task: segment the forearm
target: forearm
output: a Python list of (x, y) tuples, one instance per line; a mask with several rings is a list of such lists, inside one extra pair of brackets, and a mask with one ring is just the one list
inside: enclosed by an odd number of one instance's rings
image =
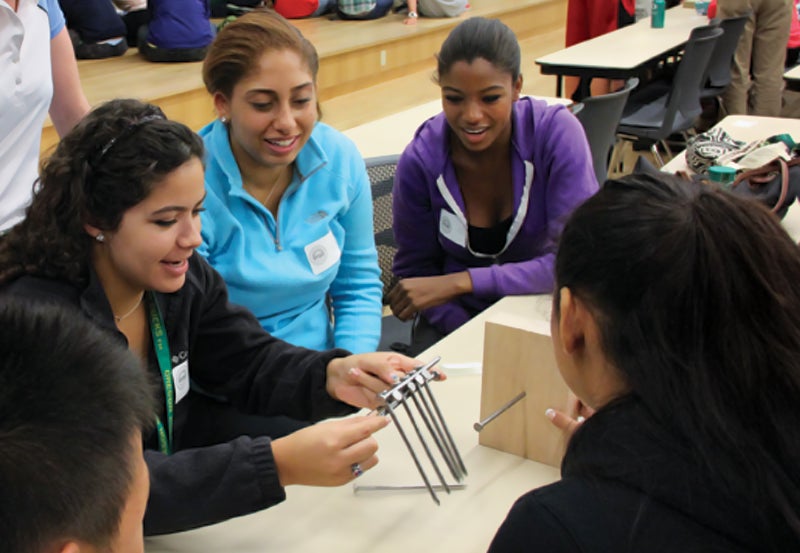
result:
[(261, 510), (281, 502), (285, 499), (285, 492), (279, 481), (275, 463), (268, 438), (253, 439), (242, 437), (233, 441), (209, 447), (184, 450), (169, 456), (153, 450), (145, 450), (145, 457), (150, 474), (150, 495), (144, 521), (145, 535), (153, 535), (177, 532), (208, 525)]

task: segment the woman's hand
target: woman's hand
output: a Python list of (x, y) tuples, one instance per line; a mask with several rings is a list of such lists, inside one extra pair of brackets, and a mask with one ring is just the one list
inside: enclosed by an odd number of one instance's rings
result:
[[(355, 355), (331, 360), (328, 365), (326, 387), (329, 394), (336, 399), (357, 407), (373, 409), (379, 407), (382, 403), (378, 394), (395, 384), (406, 374), (421, 364), (414, 359), (397, 353), (389, 352), (377, 352)], [(444, 375), (440, 372), (442, 380)]]
[(547, 409), (545, 414), (555, 426), (564, 432), (566, 438), (569, 440), (575, 432), (585, 420), (594, 414), (594, 410), (582, 403), (583, 402), (571, 393), (568, 402), (568, 407), (566, 413), (555, 409)]
[(472, 292), (472, 281), (467, 270), (462, 272), (436, 276), (407, 278), (400, 280), (388, 294), (388, 298), (393, 314), (402, 320), (409, 320), (419, 311), (432, 307), (443, 304), (460, 295)]
[(282, 438), (272, 441), (272, 450), (281, 485), (285, 487), (294, 484), (321, 486), (339, 486), (356, 478), (352, 466), (357, 463), (362, 471), (367, 471), (378, 463), (376, 452), (379, 446), (372, 434), (389, 424), (389, 418), (378, 415), (367, 415), (320, 423), (302, 429)]

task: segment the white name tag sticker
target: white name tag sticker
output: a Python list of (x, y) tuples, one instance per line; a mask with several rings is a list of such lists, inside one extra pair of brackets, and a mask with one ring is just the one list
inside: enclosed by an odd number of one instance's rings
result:
[(462, 247), (466, 247), (466, 241), (467, 237), (466, 232), (466, 228), (456, 215), (444, 209), (442, 209), (440, 213), (439, 230), (440, 234), (449, 240)]
[(307, 245), (304, 249), (313, 274), (317, 275), (335, 265), (341, 259), (341, 252), (334, 236), (330, 230), (325, 236)]
[(190, 389), (189, 369), (188, 360), (187, 360), (172, 369), (172, 373), (175, 395), (175, 402), (176, 404), (184, 398)]

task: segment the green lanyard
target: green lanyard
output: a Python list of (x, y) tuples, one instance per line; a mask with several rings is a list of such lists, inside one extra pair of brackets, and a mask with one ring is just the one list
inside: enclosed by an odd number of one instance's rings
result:
[(152, 293), (148, 291), (148, 303), (151, 334), (163, 383), (166, 407), (167, 425), (166, 430), (160, 417), (156, 416), (156, 424), (160, 451), (168, 455), (172, 452), (173, 437), (174, 403), (175, 394), (169, 348), (163, 319), (155, 297)]

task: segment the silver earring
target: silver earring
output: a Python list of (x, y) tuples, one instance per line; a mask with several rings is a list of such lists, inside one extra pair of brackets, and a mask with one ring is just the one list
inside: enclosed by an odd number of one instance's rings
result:
[(227, 117), (221, 115), (220, 120), (223, 124), (227, 123)]
[(95, 240), (98, 242), (103, 243), (105, 239), (105, 237), (103, 233), (98, 233), (100, 234), (96, 235)]

